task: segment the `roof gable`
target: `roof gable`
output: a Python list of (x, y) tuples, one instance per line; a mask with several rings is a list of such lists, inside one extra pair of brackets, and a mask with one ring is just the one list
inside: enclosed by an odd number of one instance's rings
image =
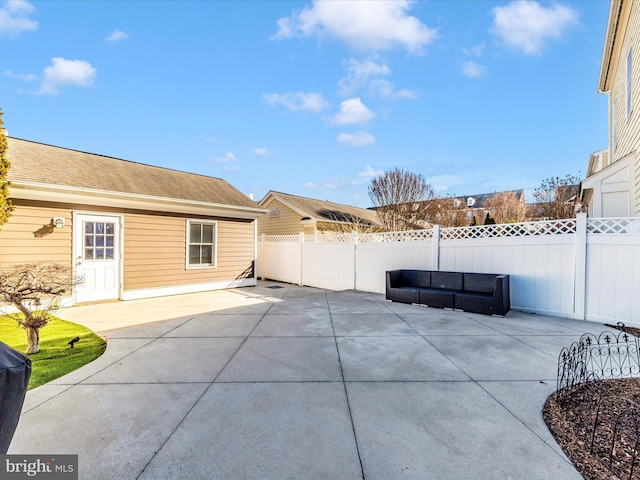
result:
[(273, 197), (302, 216), (307, 217), (316, 221), (346, 223), (364, 223), (377, 226), (381, 225), (376, 212), (372, 210), (341, 204), (288, 194), (274, 191), (270, 191), (259, 203), (264, 207)]

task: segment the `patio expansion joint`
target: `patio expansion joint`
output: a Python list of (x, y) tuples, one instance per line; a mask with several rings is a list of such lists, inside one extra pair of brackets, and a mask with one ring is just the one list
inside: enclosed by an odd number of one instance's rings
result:
[(357, 433), (355, 427), (352, 410), (344, 375), (344, 371), (340, 354), (340, 349), (339, 349), (332, 316), (327, 294), (325, 291), (325, 298), (330, 318), (331, 325), (334, 336), (334, 343), (337, 354), (340, 371), (341, 379), (349, 416), (353, 436), (357, 454), (360, 467), (361, 476), (363, 480), (365, 479), (364, 468), (363, 462), (358, 441)]
[[(84, 383), (84, 382), (124, 359), (128, 357), (141, 349), (153, 343), (157, 339), (150, 339), (150, 341), (122, 356), (115, 359), (110, 363), (99, 370), (93, 373), (84, 379), (78, 382), (66, 384), (64, 383), (56, 383), (52, 385), (67, 385), (69, 387), (48, 398), (40, 403), (27, 410), (22, 410), (21, 416), (49, 402), (55, 398), (77, 386), (82, 385), (87, 385), (93, 383)], [(107, 337), (107, 347), (108, 349), (109, 341)], [(121, 340), (120, 338), (112, 340)]]
[(217, 379), (233, 359), (251, 335), (266, 316), (271, 308), (273, 307), (274, 303), (272, 303), (269, 307), (262, 315), (260, 319), (249, 333), (240, 344), (229, 358), (225, 364), (216, 375), (214, 379), (210, 382), (193, 382), (196, 383), (208, 383), (208, 385), (197, 399), (193, 403), (173, 429), (154, 452), (136, 477), (136, 480), (143, 474), (153, 460), (164, 447), (171, 438), (184, 422), (193, 410), (216, 382)]
[(475, 382), (478, 386), (480, 388), (496, 402), (507, 412), (542, 442), (548, 448), (564, 461), (573, 467), (572, 462), (566, 457), (557, 451), (547, 440), (542, 437), (530, 427), (505, 405), (487, 390), (479, 383)]
[[(523, 421), (503, 403), (480, 384), (480, 382), (523, 382), (540, 381), (541, 383), (548, 382), (555, 382), (557, 379), (540, 379), (524, 380), (520, 379), (516, 380), (485, 380), (473, 378), (435, 345), (428, 340), (427, 335), (421, 335), (427, 342), (469, 378), (468, 382), (473, 383), (484, 392), (499, 405), (510, 415), (543, 443), (548, 448), (564, 461), (573, 466), (571, 462), (557, 451), (550, 444)], [(485, 335), (488, 336), (505, 336), (517, 341), (534, 350), (543, 353), (548, 356), (553, 356), (533, 347), (520, 340), (516, 336), (503, 333), (496, 330), (496, 335)], [(403, 321), (405, 320), (400, 317)]]

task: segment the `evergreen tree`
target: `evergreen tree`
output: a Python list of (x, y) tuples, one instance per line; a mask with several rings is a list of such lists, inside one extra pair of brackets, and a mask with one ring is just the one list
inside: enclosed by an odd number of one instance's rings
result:
[(487, 212), (485, 217), (484, 224), (485, 225), (491, 225), (496, 224), (496, 223), (495, 219), (491, 216), (490, 212)]
[(6, 138), (5, 130), (2, 128), (3, 124), (2, 117), (3, 113), (0, 108), (0, 226), (7, 222), (14, 208), (10, 199), (9, 198), (9, 183), (7, 179), (10, 167), (10, 163), (7, 157), (8, 144)]

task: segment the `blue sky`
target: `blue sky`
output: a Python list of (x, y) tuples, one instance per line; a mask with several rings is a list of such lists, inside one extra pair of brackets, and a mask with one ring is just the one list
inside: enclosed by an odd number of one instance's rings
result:
[(440, 195), (464, 195), (523, 188), (530, 194), (545, 178), (585, 172), (590, 152), (607, 147), (607, 96), (596, 91), (609, 5), (609, 0), (561, 1), (557, 2), (472, 0), (396, 1), (165, 1), (0, 1), (0, 106), (9, 136), (145, 163), (220, 177), (257, 200), (272, 190), (366, 207), (371, 204), (366, 190), (374, 174), (397, 167), (424, 175)]

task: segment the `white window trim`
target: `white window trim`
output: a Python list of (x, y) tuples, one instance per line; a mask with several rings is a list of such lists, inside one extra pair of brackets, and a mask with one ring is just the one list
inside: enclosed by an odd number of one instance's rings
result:
[[(216, 221), (200, 219), (186, 219), (185, 244), (185, 270), (193, 270), (212, 269), (217, 268), (217, 261), (218, 257), (217, 253), (218, 241), (218, 222)], [(213, 245), (212, 256), (213, 254), (213, 264), (206, 264), (190, 265), (189, 261), (190, 233), (190, 227), (192, 223), (199, 224), (208, 224), (214, 226)]]

